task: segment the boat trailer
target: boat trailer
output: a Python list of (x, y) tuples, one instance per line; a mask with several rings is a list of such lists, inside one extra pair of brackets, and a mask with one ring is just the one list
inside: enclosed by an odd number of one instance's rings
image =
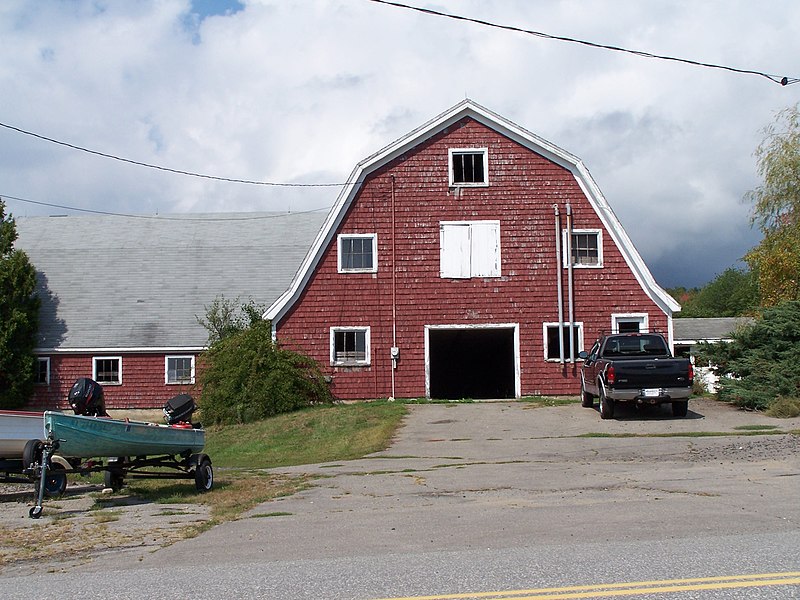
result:
[[(196, 489), (201, 492), (209, 491), (213, 488), (214, 476), (211, 461), (207, 454), (186, 452), (176, 455), (143, 456), (131, 457), (109, 457), (106, 462), (95, 459), (70, 459), (70, 468), (64, 468), (63, 464), (52, 462), (63, 440), (48, 439), (43, 442), (36, 440), (39, 445), (37, 454), (25, 470), (27, 476), (39, 482), (35, 506), (29, 510), (29, 518), (37, 519), (42, 515), (44, 495), (54, 495), (62, 493), (66, 487), (66, 476), (71, 473), (86, 476), (92, 473), (103, 472), (105, 487), (117, 492), (123, 487), (126, 478), (139, 479), (171, 479), (194, 480)], [(56, 475), (60, 486), (63, 477), (63, 485), (60, 492), (53, 491)], [(170, 469), (166, 471), (157, 471), (151, 469)]]

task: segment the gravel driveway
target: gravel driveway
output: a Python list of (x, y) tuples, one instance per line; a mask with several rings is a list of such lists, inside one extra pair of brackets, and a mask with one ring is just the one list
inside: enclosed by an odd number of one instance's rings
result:
[[(414, 405), (390, 449), (357, 461), (276, 469), (280, 473), (304, 473), (321, 476), (309, 490), (259, 506), (237, 521), (222, 524), (194, 539), (180, 541), (183, 526), (203, 521), (207, 516), (198, 505), (165, 508), (146, 504), (113, 507), (105, 516), (86, 509), (94, 502), (80, 492), (61, 501), (66, 519), (27, 520), (27, 504), (0, 489), (0, 527), (14, 535), (67, 549), (79, 531), (105, 531), (101, 543), (73, 553), (64, 550), (33, 564), (0, 543), (0, 560), (7, 555), (2, 577), (81, 565), (82, 569), (136, 568), (168, 559), (174, 566), (202, 561), (264, 561), (336, 556), (346, 551), (361, 554), (472, 547), (513, 547), (547, 531), (547, 540), (578, 535), (647, 537), (651, 522), (622, 532), (598, 530), (594, 515), (621, 505), (633, 510), (657, 506), (676, 535), (691, 535), (698, 519), (708, 526), (730, 527), (724, 519), (735, 505), (750, 516), (735, 528), (779, 529), (786, 520), (800, 521), (794, 486), (800, 465), (800, 434), (800, 418), (782, 420), (744, 411), (706, 399), (692, 400), (687, 418), (672, 418), (667, 407), (621, 412), (615, 420), (601, 420), (596, 409), (581, 408), (579, 404), (537, 408), (525, 403), (491, 403)], [(771, 504), (752, 511), (753, 481), (772, 498)], [(697, 436), (698, 431), (728, 434), (720, 436)], [(692, 521), (680, 518), (689, 509), (694, 515)]]

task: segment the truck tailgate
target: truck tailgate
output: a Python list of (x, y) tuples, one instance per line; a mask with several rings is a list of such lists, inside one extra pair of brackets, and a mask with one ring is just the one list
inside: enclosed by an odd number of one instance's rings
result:
[(687, 359), (645, 359), (643, 360), (622, 360), (614, 361), (614, 367), (616, 379), (615, 388), (655, 388), (684, 387), (688, 385), (688, 377), (689, 365)]

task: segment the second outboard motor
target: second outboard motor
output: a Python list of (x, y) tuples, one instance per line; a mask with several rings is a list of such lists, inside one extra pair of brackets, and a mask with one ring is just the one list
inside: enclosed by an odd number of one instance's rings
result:
[(72, 387), (68, 395), (68, 400), (71, 407), (76, 415), (89, 416), (108, 416), (105, 409), (104, 400), (104, 395), (102, 386), (95, 381), (89, 378), (79, 378)]
[(196, 408), (196, 404), (191, 396), (187, 394), (180, 394), (169, 399), (163, 408), (166, 424), (173, 425), (180, 423), (191, 423), (191, 417)]

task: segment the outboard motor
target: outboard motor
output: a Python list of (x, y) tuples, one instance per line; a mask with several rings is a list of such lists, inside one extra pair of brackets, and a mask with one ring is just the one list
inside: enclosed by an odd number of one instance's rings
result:
[(174, 425), (180, 423), (191, 423), (191, 417), (196, 408), (196, 404), (191, 396), (187, 394), (179, 394), (168, 400), (163, 409), (166, 422), (170, 425)]
[(88, 378), (79, 378), (72, 387), (68, 395), (68, 400), (71, 407), (76, 415), (87, 416), (96, 416), (107, 417), (104, 402), (104, 395), (102, 386), (93, 380)]

